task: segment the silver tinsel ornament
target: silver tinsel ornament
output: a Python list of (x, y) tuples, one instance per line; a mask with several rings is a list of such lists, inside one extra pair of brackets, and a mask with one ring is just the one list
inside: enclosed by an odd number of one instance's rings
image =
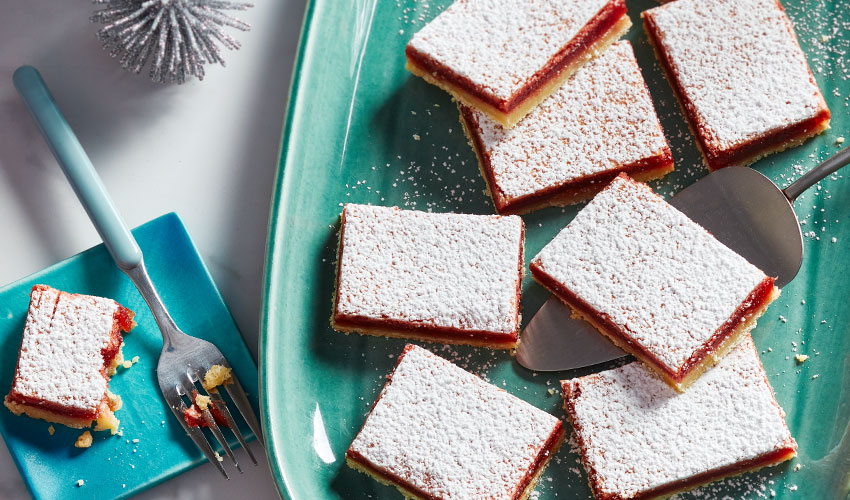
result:
[(156, 82), (172, 82), (183, 83), (188, 75), (193, 75), (202, 81), (204, 74), (204, 65), (210, 63), (225, 65), (219, 45), (232, 50), (240, 48), (240, 43), (224, 31), (227, 26), (243, 31), (249, 31), (250, 25), (223, 12), (227, 10), (245, 10), (253, 5), (249, 3), (223, 0), (93, 0), (102, 7), (91, 16), (92, 22), (105, 24), (97, 31), (97, 36), (111, 56), (118, 58), (123, 68), (138, 73), (150, 63), (150, 78)]

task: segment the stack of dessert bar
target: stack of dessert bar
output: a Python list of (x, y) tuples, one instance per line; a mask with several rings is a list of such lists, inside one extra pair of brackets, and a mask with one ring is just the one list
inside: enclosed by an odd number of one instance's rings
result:
[[(566, 410), (596, 499), (639, 499), (667, 496), (720, 478), (789, 460), (797, 450), (748, 332), (780, 292), (772, 279), (642, 184), (673, 170), (672, 156), (630, 43), (616, 40), (631, 26), (624, 0), (457, 0), (415, 35), (406, 47), (407, 69), (452, 94), (498, 215), (437, 214), (349, 204), (342, 211), (332, 325), (339, 331), (510, 349), (519, 342), (525, 225), (517, 214), (593, 198), (530, 262), (531, 275), (570, 308), (638, 360), (618, 368), (561, 382)], [(346, 455), (349, 465), (399, 489), (409, 498), (527, 498), (566, 434), (559, 420), (419, 347), (408, 344)], [(676, 0), (642, 13), (646, 30), (710, 169), (751, 163), (762, 156), (800, 143), (828, 127), (830, 115), (782, 7), (777, 0)]]

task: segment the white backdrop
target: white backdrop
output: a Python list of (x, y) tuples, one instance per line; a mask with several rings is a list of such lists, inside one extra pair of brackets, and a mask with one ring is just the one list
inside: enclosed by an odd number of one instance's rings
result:
[[(269, 204), (287, 92), (304, 9), (304, 0), (254, 0), (254, 8), (236, 15), (252, 25), (251, 32), (234, 34), (243, 44), (241, 51), (225, 53), (226, 68), (210, 67), (204, 82), (193, 81), (181, 86), (152, 84), (145, 75), (128, 74), (100, 46), (94, 35), (98, 27), (87, 20), (94, 9), (90, 0), (0, 0), (0, 229), (0, 284), (7, 284), (100, 242), (95, 232), (12, 86), (12, 73), (20, 64), (32, 64), (41, 71), (56, 99), (99, 172), (128, 225), (132, 227), (170, 211), (178, 212), (186, 223), (250, 347), (256, 357), (263, 263)], [(277, 498), (264, 458), (260, 468), (245, 467), (245, 474), (226, 483), (209, 463), (136, 497), (140, 500), (163, 499), (197, 500)], [(29, 498), (5, 446), (0, 441), (0, 499)]]

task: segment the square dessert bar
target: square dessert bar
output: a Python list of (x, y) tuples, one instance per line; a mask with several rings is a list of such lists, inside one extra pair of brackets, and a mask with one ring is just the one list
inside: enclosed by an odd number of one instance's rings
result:
[(829, 128), (830, 113), (798, 43), (791, 24), (778, 0), (678, 0), (641, 13), (645, 28), (688, 120), (709, 170), (734, 165), (747, 165), (766, 155), (797, 145)]
[(627, 172), (636, 179), (647, 180), (660, 177), (673, 170), (673, 159), (629, 41), (620, 41), (611, 46), (606, 52), (584, 65), (554, 93), (512, 128), (505, 129), (482, 112), (460, 104), (461, 121), (478, 158), (479, 164), (498, 213), (522, 213), (546, 206), (571, 204), (584, 200), (599, 191), (621, 172)]
[(441, 214), (401, 210), (397, 208), (347, 204), (342, 211), (337, 274), (337, 289), (332, 324), (339, 331), (452, 343), (480, 345), (495, 348), (514, 348), (518, 340), (520, 317), (520, 288), (523, 271), (524, 224), (518, 216)]
[(528, 497), (549, 461), (564, 439), (564, 428), (559, 419), (490, 384), (420, 347), (407, 345), (360, 431), (345, 454), (348, 465), (400, 490), (408, 498), (439, 500), (482, 499), (505, 500), (520, 500)]
[(4, 400), (5, 405), (16, 415), (22, 414), (76, 428), (88, 427), (96, 421), (96, 430), (111, 430), (113, 434), (117, 431), (118, 421), (112, 413), (121, 407), (121, 399), (108, 390), (109, 378), (123, 360), (121, 331), (127, 332), (134, 327), (133, 312), (110, 299), (64, 292), (45, 285), (35, 285), (32, 289), (16, 370), (11, 390)]
[(784, 413), (777, 403), (750, 336), (746, 334), (721, 362), (707, 372), (685, 393), (675, 392), (643, 364), (636, 362), (614, 369), (562, 382), (566, 411), (573, 425), (576, 439), (593, 494), (597, 500), (633, 500), (666, 497), (712, 481), (783, 462), (796, 456), (797, 445), (784, 422)]
[(711, 234), (670, 205), (647, 186), (621, 174), (583, 209), (532, 261), (530, 267), (535, 278), (571, 308), (576, 315), (585, 319), (619, 346), (650, 366), (674, 387), (681, 390), (691, 384), (704, 370), (718, 361), (741, 334), (753, 328), (757, 319), (779, 292), (771, 278), (714, 238)]
[(503, 126), (511, 127), (555, 90), (586, 61), (600, 53), (631, 26), (624, 0), (457, 0), (415, 35), (406, 47), (407, 69), (450, 93), (461, 102), (482, 111)]

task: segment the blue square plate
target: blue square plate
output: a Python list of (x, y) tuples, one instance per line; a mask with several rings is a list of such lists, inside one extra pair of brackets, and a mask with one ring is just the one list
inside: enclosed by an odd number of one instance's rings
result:
[[(125, 335), (124, 355), (127, 360), (139, 355), (139, 362), (128, 369), (120, 368), (110, 383), (110, 389), (122, 397), (124, 405), (117, 413), (123, 435), (110, 436), (108, 432), (93, 432), (94, 442), (89, 449), (76, 449), (73, 444), (82, 431), (55, 424), (55, 435), (49, 435), (47, 422), (13, 414), (0, 407), (0, 432), (34, 499), (117, 499), (126, 498), (204, 462), (204, 457), (184, 431), (164, 402), (157, 384), (155, 371), (162, 344), (161, 336), (152, 315), (132, 283), (114, 264), (104, 246), (99, 245), (0, 289), (0, 392), (5, 393), (11, 385), (32, 285), (41, 283), (70, 292), (109, 297), (136, 312), (137, 327)], [(212, 342), (219, 347), (231, 365), (257, 411), (257, 368), (205, 265), (179, 217), (171, 212), (132, 230), (144, 254), (146, 266), (162, 298), (178, 325), (186, 332)], [(245, 425), (241, 432), (254, 438)], [(79, 479), (84, 481), (83, 486), (76, 486)]]

